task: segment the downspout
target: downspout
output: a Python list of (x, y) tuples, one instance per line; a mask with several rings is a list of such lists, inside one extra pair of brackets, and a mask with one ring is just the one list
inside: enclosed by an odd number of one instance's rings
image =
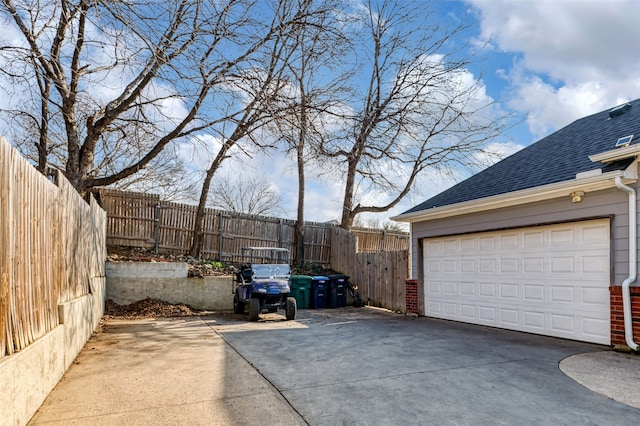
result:
[(616, 186), (629, 194), (629, 275), (622, 283), (623, 308), (625, 332), (625, 339), (628, 346), (634, 351), (639, 351), (639, 346), (633, 341), (633, 329), (631, 307), (630, 284), (636, 281), (637, 275), (637, 211), (636, 191), (623, 183), (621, 177), (616, 177), (615, 182)]

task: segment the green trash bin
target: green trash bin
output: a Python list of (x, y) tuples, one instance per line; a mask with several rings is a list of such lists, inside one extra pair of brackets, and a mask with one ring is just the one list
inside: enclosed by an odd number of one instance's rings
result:
[(291, 275), (290, 278), (291, 295), (296, 299), (298, 309), (309, 309), (312, 289), (312, 277), (304, 275)]

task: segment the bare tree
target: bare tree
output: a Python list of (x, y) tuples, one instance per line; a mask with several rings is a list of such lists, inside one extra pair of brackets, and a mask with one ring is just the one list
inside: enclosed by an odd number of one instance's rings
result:
[(381, 222), (379, 219), (375, 218), (364, 221), (359, 217), (357, 217), (352, 225), (352, 229), (359, 228), (369, 230), (381, 230), (393, 232), (405, 232), (408, 230), (401, 223), (390, 221)]
[(212, 196), (208, 204), (211, 207), (227, 211), (266, 216), (279, 216), (285, 213), (283, 206), (283, 199), (278, 189), (258, 177), (239, 174), (235, 178), (229, 175), (215, 179), (211, 191)]
[[(409, 192), (420, 173), (427, 168), (446, 169), (456, 164), (467, 164), (472, 154), (481, 151), (488, 140), (492, 140), (501, 133), (506, 122), (503, 118), (494, 119), (493, 100), (485, 97), (480, 80), (472, 77), (466, 69), (471, 57), (464, 54), (464, 47), (453, 48), (452, 37), (466, 29), (464, 25), (446, 29), (430, 23), (429, 12), (423, 3), (414, 4), (386, 1), (376, 2), (370, 1), (361, 21), (360, 33), (353, 36), (359, 56), (358, 73), (354, 77), (354, 92), (344, 99), (345, 108), (337, 113), (342, 121), (342, 128), (333, 139), (323, 142), (321, 149), (324, 155), (344, 164), (344, 194), (341, 227), (350, 229), (356, 216), (364, 212), (385, 212), (399, 203)], [(379, 194), (388, 195), (384, 199)]]
[(44, 169), (46, 163), (63, 168), (66, 176), (81, 194), (94, 187), (108, 185), (130, 177), (151, 164), (168, 144), (176, 140), (185, 140), (224, 119), (217, 111), (206, 107), (214, 88), (225, 87), (231, 74), (240, 72), (254, 55), (277, 33), (290, 24), (274, 18), (280, 2), (258, 4), (249, 0), (206, 1), (202, 0), (130, 1), (48, 0), (37, 2), (26, 0), (0, 0), (0, 19), (13, 24), (10, 28), (22, 37), (22, 41), (6, 40), (0, 48), (0, 58), (6, 75), (19, 84), (32, 102), (15, 102), (6, 109), (9, 117), (18, 118), (26, 125), (17, 139), (37, 148), (39, 169)]
[(338, 101), (340, 91), (345, 89), (342, 84), (347, 80), (348, 68), (344, 64), (344, 58), (350, 45), (345, 33), (341, 30), (348, 22), (347, 18), (338, 13), (340, 2), (329, 0), (325, 2), (324, 14), (317, 14), (316, 25), (298, 26), (295, 35), (296, 49), (289, 62), (286, 72), (291, 82), (290, 89), (281, 94), (279, 102), (286, 106), (273, 123), (273, 132), (286, 143), (288, 151), (294, 154), (298, 180), (297, 213), (295, 232), (295, 246), (294, 261), (304, 262), (304, 228), (305, 174), (308, 163), (321, 160), (316, 149), (321, 143), (321, 139), (329, 133), (325, 128), (325, 111)]
[(267, 140), (258, 140), (255, 136), (255, 132), (264, 127), (287, 108), (276, 102), (282, 91), (289, 85), (284, 73), (288, 66), (292, 53), (296, 51), (297, 41), (295, 35), (301, 27), (316, 25), (317, 17), (326, 13), (326, 6), (323, 1), (305, 0), (280, 0), (274, 12), (270, 41), (264, 43), (260, 55), (253, 68), (237, 73), (227, 79), (227, 86), (232, 88), (231, 92), (241, 100), (224, 107), (228, 112), (219, 126), (210, 129), (221, 142), (221, 146), (206, 173), (203, 183), (194, 225), (194, 234), (190, 254), (194, 257), (200, 257), (204, 236), (204, 216), (212, 179), (224, 160), (229, 157), (232, 149), (243, 149), (242, 145), (248, 143), (261, 149), (267, 149), (276, 147)]

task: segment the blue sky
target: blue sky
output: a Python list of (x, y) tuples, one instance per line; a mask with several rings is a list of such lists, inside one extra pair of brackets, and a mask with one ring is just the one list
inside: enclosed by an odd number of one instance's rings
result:
[[(485, 60), (468, 70), (477, 77), (481, 75), (488, 95), (500, 103), (501, 107), (522, 117), (523, 121), (506, 134), (505, 142), (493, 144), (492, 149), (506, 155), (532, 143), (579, 118), (640, 97), (640, 55), (636, 54), (640, 37), (640, 8), (637, 0), (490, 0), (445, 1), (434, 2), (445, 24), (461, 20), (474, 25), (461, 42), (469, 41), (477, 45), (488, 43), (481, 56)], [(342, 195), (340, 181), (311, 178), (308, 183), (305, 212), (307, 220), (325, 221), (339, 218)], [(468, 176), (468, 172), (462, 171), (457, 175), (444, 177), (427, 173), (422, 177), (415, 191), (398, 206), (386, 214), (366, 216), (364, 220), (373, 218), (383, 222), (445, 189)], [(274, 156), (256, 160), (273, 169), (273, 185), (285, 196), (285, 208), (291, 217), (295, 216), (296, 181), (292, 161)]]
[[(433, 4), (444, 26), (461, 22), (473, 25), (455, 43), (486, 47), (478, 57), (484, 59), (468, 68), (467, 72), (483, 81), (487, 95), (496, 101), (503, 110), (521, 117), (522, 122), (505, 134), (503, 139), (490, 145), (491, 150), (507, 155), (555, 131), (576, 119), (640, 97), (640, 57), (637, 46), (640, 39), (640, 3), (636, 0), (433, 0)], [(267, 154), (254, 151), (251, 161), (252, 168), (246, 168), (247, 158), (241, 155), (224, 162), (222, 174), (234, 174), (237, 169), (254, 174), (281, 193), (287, 217), (296, 217), (297, 180), (294, 161), (281, 152)], [(307, 220), (323, 222), (340, 218), (343, 185), (338, 176), (316, 176), (310, 171), (307, 176), (307, 188), (305, 202), (305, 216)], [(383, 222), (451, 186), (469, 175), (469, 171), (461, 170), (447, 177), (427, 172), (421, 176), (413, 192), (398, 206), (384, 214), (366, 216), (360, 219), (376, 219)], [(210, 139), (207, 150), (179, 145), (179, 155), (203, 171), (209, 164), (211, 155), (215, 153), (216, 141)], [(386, 194), (368, 194), (373, 198), (384, 201)], [(349, 0), (353, 5), (365, 0)], [(179, 111), (179, 105), (171, 108)]]

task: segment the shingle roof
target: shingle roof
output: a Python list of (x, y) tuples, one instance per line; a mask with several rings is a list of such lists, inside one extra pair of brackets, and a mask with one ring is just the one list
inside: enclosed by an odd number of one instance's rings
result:
[(602, 168), (602, 172), (624, 169), (634, 160), (630, 159), (606, 165), (591, 162), (588, 156), (614, 149), (618, 138), (632, 134), (636, 135), (631, 144), (640, 144), (640, 99), (629, 102), (632, 107), (623, 114), (612, 118), (609, 117), (609, 109), (580, 119), (525, 148), (405, 212), (410, 213), (511, 192), (574, 179), (577, 173)]

